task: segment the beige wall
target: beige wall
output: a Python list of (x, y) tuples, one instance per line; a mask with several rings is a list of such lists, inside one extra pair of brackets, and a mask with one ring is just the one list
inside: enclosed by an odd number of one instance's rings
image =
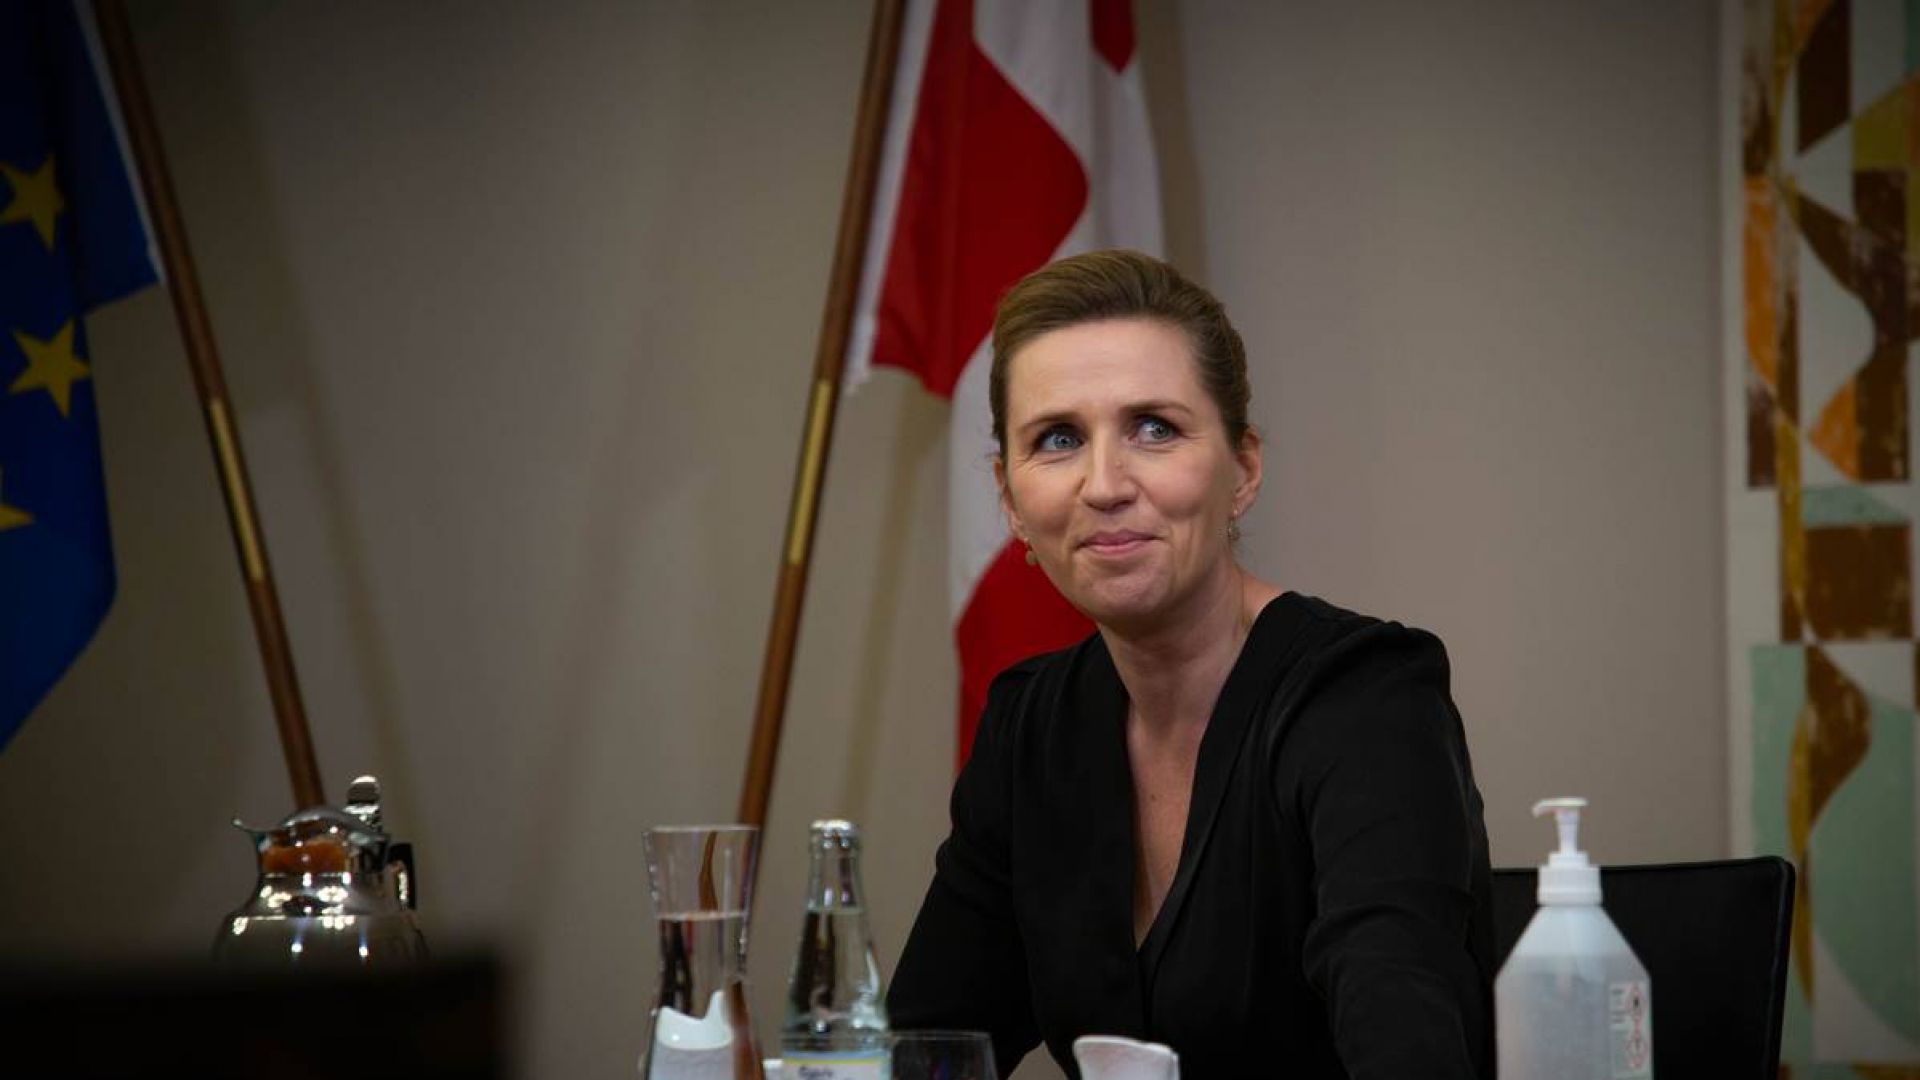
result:
[(1536, 797), (1579, 792), (1594, 798), (1591, 833), (1597, 854), (1613, 860), (1673, 860), (1723, 855), (1727, 838), (1718, 391), (1715, 9), (1711, 4), (1429, 3), (1209, 4), (1156, 20), (1181, 39), (1158, 70), (1183, 79), (1191, 133), (1172, 141), (1177, 256), (1209, 275), (1259, 358), (1253, 412), (1269, 433), (1269, 487), (1246, 525), (1252, 564), (1292, 586), (1437, 630), (1450, 647), (1498, 861), (1535, 862), (1551, 837), (1526, 814)]
[[(520, 1054), (528, 1076), (627, 1074), (652, 966), (637, 832), (649, 823), (727, 817), (734, 803), (851, 121), (867, 8), (837, 4), (139, 4), (134, 19), (233, 385), (329, 785), (377, 770), (421, 852), (427, 927), (437, 943), (498, 943), (518, 961)], [(1165, 156), (1172, 253), (1228, 300), (1255, 356), (1256, 418), (1269, 436), (1269, 488), (1247, 525), (1249, 561), (1290, 586), (1437, 629), (1450, 644), (1499, 862), (1530, 861), (1546, 840), (1523, 811), (1535, 796), (1578, 790), (1596, 798), (1595, 848), (1611, 861), (1719, 856), (1726, 832), (1716, 436), (1713, 25), (1707, 5), (1484, 4), (1477, 14), (1407, 3), (1144, 6), (1142, 41)], [(164, 298), (152, 291), (93, 320), (122, 592), (99, 638), (0, 761), (0, 950), (199, 950), (251, 880), (245, 847), (222, 823), (283, 814), (286, 790), (203, 438)], [(832, 812), (866, 823), (876, 929), (891, 961), (915, 908), (944, 819), (953, 675), (943, 602), (944, 409), (885, 374), (843, 408), (765, 864), (753, 967), (762, 1028), (772, 1027), (797, 922), (805, 821)]]

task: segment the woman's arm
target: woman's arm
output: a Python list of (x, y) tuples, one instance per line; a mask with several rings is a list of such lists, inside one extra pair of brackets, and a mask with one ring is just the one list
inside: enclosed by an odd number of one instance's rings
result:
[(1429, 634), (1384, 623), (1364, 630), (1334, 648), (1325, 677), (1301, 707), (1277, 776), (1305, 828), (1315, 867), (1316, 914), (1307, 931), (1303, 954), (1304, 974), (1325, 1000), (1336, 1048), (1353, 1080), (1410, 1076), (1468, 1078), (1491, 1075), (1493, 1055), (1489, 958), (1474, 951), (1476, 879), (1488, 874), (1485, 832), (1460, 722), (1449, 696), (1445, 648)]

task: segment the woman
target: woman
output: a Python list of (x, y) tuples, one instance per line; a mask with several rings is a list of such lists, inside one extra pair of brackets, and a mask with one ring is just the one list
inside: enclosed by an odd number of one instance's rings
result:
[(1060, 592), (1099, 628), (1075, 648), (1016, 664), (994, 682), (971, 756), (952, 793), (952, 830), (888, 994), (895, 1025), (989, 1030), (1004, 1075), (1040, 1040), (1071, 1074), (1071, 1042), (1082, 1034), (1118, 1034), (1172, 1044), (1187, 1076), (1470, 1077), (1492, 1074), (1488, 853), (1481, 811), (1440, 642), (1429, 634), (1351, 613), (1253, 577), (1235, 559), (1236, 522), (1261, 488), (1261, 441), (1245, 419), (1249, 395), (1242, 344), (1216, 299), (1165, 264), (1134, 252), (1106, 251), (1060, 260), (1019, 282), (996, 312), (990, 393), (998, 450), (994, 466), (1007, 523)]

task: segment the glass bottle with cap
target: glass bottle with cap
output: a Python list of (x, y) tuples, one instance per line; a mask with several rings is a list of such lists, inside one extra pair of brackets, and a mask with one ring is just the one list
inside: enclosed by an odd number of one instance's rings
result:
[(787, 1011), (781, 1037), (783, 1075), (791, 1080), (841, 1080), (845, 1078), (878, 1078), (886, 1074), (888, 1026), (881, 977), (866, 910), (859, 863), (860, 841), (858, 827), (844, 820), (815, 821), (810, 828), (810, 866), (803, 928), (790, 975)]

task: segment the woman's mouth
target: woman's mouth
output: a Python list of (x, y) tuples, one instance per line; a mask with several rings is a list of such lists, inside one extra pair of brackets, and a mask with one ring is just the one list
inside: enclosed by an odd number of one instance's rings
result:
[(1092, 534), (1082, 541), (1080, 546), (1096, 555), (1110, 557), (1127, 555), (1145, 546), (1152, 538), (1147, 534), (1129, 531), (1113, 531)]

